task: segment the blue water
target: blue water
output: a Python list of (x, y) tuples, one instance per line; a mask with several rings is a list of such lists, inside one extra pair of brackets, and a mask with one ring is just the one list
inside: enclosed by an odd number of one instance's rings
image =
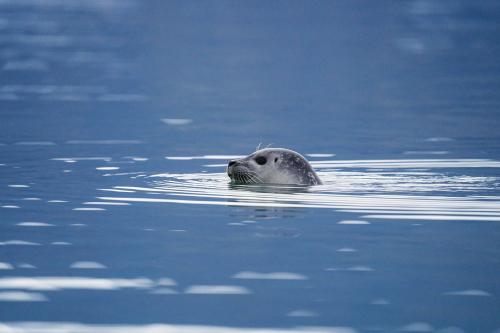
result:
[[(500, 6), (497, 1), (265, 1), (243, 2), (217, 1), (5, 0), (0, 2), (0, 332), (217, 332), (424, 332), (500, 332), (500, 315)], [(311, 161), (325, 185), (305, 189), (230, 185), (223, 168), (231, 157), (253, 152), (258, 145), (295, 149)]]

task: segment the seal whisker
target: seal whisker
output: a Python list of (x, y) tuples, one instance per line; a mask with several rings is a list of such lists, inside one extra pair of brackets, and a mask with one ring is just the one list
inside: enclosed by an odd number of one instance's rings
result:
[(248, 172), (249, 177), (251, 177), (255, 184), (256, 183), (261, 183), (263, 182), (261, 178), (254, 172)]
[(262, 183), (262, 181), (258, 176), (254, 174), (250, 174), (249, 176), (250, 178), (254, 184), (261, 183)]
[(246, 171), (242, 172), (238, 172), (233, 175), (233, 181), (243, 184), (249, 184), (260, 183), (263, 181), (254, 173), (249, 171)]
[(249, 179), (249, 176), (247, 172), (238, 172), (234, 174), (234, 181), (235, 179), (236, 183), (240, 183), (243, 184), (248, 183)]
[(246, 181), (248, 184), (252, 184), (254, 183), (254, 179), (253, 179), (252, 175), (248, 174), (246, 174)]
[(255, 177), (252, 173), (247, 173), (246, 175), (247, 181), (248, 183), (253, 184), (257, 183), (257, 181)]
[(244, 174), (239, 174), (239, 182), (241, 183), (245, 183), (245, 178)]
[(253, 183), (256, 184), (262, 183), (262, 181), (257, 177), (253, 177)]
[(254, 178), (251, 174), (247, 174), (247, 179), (248, 183), (253, 183), (251, 184), (255, 183), (255, 179)]

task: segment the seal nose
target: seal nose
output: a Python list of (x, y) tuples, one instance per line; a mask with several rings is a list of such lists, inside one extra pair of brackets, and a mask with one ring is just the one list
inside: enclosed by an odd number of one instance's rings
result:
[(236, 165), (237, 162), (234, 160), (230, 160), (232, 161), (229, 161), (227, 169), (227, 173), (229, 177), (232, 177), (232, 172), (233, 174), (232, 167)]

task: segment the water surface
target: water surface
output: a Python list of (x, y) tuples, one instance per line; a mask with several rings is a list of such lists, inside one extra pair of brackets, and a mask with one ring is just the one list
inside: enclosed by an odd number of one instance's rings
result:
[[(451, 1), (267, 2), (103, 1), (3, 0), (0, 9), (0, 332), (264, 332), (497, 332), (500, 328), (500, 113), (499, 22), (500, 8), (496, 1)], [(291, 148), (307, 156), (325, 184), (316, 187), (234, 186), (224, 172), (228, 159), (251, 153), (259, 145)]]

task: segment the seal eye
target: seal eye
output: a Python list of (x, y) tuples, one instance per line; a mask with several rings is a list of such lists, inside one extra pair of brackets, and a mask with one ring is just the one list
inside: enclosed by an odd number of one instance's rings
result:
[(267, 160), (266, 157), (262, 156), (259, 156), (255, 158), (256, 163), (260, 165), (262, 165), (266, 164)]

